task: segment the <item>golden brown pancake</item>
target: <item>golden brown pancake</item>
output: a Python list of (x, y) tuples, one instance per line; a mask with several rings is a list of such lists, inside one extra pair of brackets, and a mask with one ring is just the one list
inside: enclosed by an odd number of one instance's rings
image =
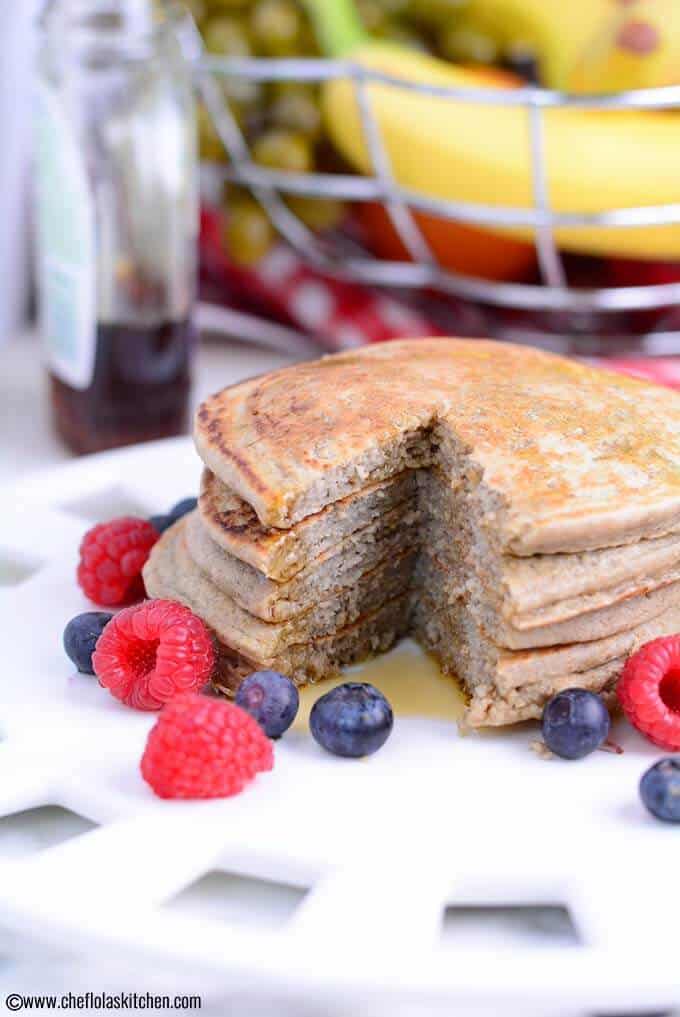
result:
[(198, 411), (195, 434), (198, 451), (210, 470), (253, 507), (263, 525), (286, 529), (337, 500), (411, 466), (441, 465), (477, 477), (499, 548), (518, 554), (581, 550), (611, 546), (680, 530), (680, 395), (643, 382), (608, 373), (534, 349), (479, 340), (436, 339), (390, 342), (298, 365), (232, 387), (208, 399)]
[(501, 724), (539, 715), (549, 696), (572, 684), (611, 694), (626, 658), (640, 643), (680, 628), (680, 395), (531, 349), (485, 341), (425, 339), (384, 344), (307, 363), (239, 384), (208, 399), (198, 411), (194, 438), (206, 466), (199, 510), (169, 530), (153, 549), (144, 574), (150, 594), (177, 598), (197, 612), (214, 631), (222, 649), (219, 687), (233, 689), (248, 668), (275, 667), (299, 682), (315, 681), (410, 632), (463, 680), (470, 697), (469, 724)]

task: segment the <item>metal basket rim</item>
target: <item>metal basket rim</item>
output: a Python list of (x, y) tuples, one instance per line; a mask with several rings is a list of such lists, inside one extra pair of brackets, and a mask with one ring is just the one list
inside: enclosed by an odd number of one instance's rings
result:
[(367, 67), (354, 60), (298, 57), (294, 58), (242, 57), (217, 56), (204, 54), (198, 62), (204, 71), (232, 76), (242, 75), (252, 80), (271, 81), (292, 79), (310, 81), (327, 81), (338, 77), (392, 86), (417, 93), (423, 93), (440, 98), (467, 101), (478, 105), (582, 109), (588, 110), (645, 109), (667, 110), (680, 106), (680, 84), (602, 93), (572, 93), (531, 85), (514, 88), (431, 85), (413, 81)]

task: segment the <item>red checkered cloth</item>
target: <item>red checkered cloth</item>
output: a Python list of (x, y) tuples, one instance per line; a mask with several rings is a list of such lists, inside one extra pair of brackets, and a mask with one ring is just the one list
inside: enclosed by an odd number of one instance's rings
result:
[(290, 248), (282, 244), (276, 246), (252, 268), (237, 267), (226, 257), (221, 241), (220, 217), (212, 212), (204, 211), (202, 216), (201, 249), (203, 268), (214, 283), (221, 280), (226, 290), (260, 308), (262, 312), (294, 325), (300, 331), (316, 339), (327, 350), (337, 351), (384, 340), (445, 334), (444, 330), (419, 309), (408, 302), (367, 287), (326, 276), (310, 267)]
[(680, 357), (655, 358), (635, 357), (620, 358), (590, 358), (589, 362), (605, 366), (609, 369), (633, 376), (641, 379), (651, 381), (667, 387), (680, 389)]
[[(337, 351), (389, 339), (444, 335), (450, 333), (432, 316), (408, 299), (326, 276), (310, 267), (289, 247), (279, 244), (254, 267), (246, 269), (235, 265), (226, 257), (221, 240), (221, 225), (219, 213), (204, 209), (201, 224), (201, 248), (202, 268), (213, 289), (221, 289), (262, 313), (291, 324), (300, 331), (316, 339), (325, 350)], [(680, 358), (621, 357), (617, 358), (588, 358), (589, 363), (602, 365), (612, 370), (680, 389)], [(458, 304), (454, 309), (464, 327), (455, 329), (461, 334), (478, 335), (474, 314)]]

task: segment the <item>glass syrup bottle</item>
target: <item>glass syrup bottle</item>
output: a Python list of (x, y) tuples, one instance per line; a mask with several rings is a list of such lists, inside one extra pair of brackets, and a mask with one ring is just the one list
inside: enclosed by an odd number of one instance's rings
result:
[(187, 424), (193, 337), (191, 318), (196, 282), (198, 199), (195, 103), (190, 70), (182, 56), (172, 15), (161, 17), (151, 0), (50, 0), (42, 16), (37, 96), (36, 153), (38, 262), (41, 329), (47, 354), (50, 394), (56, 431), (74, 452), (84, 453), (185, 432)]

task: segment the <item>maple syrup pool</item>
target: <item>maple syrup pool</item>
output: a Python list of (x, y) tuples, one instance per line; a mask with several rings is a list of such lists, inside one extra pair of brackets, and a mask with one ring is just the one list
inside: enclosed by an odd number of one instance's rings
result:
[(418, 717), (457, 722), (461, 721), (466, 705), (464, 693), (455, 679), (442, 673), (436, 660), (409, 640), (405, 640), (389, 652), (346, 669), (342, 675), (300, 689), (300, 708), (292, 729), (308, 729), (310, 711), (316, 700), (335, 687), (348, 681), (367, 682), (379, 689), (389, 701), (396, 717), (403, 716)]

